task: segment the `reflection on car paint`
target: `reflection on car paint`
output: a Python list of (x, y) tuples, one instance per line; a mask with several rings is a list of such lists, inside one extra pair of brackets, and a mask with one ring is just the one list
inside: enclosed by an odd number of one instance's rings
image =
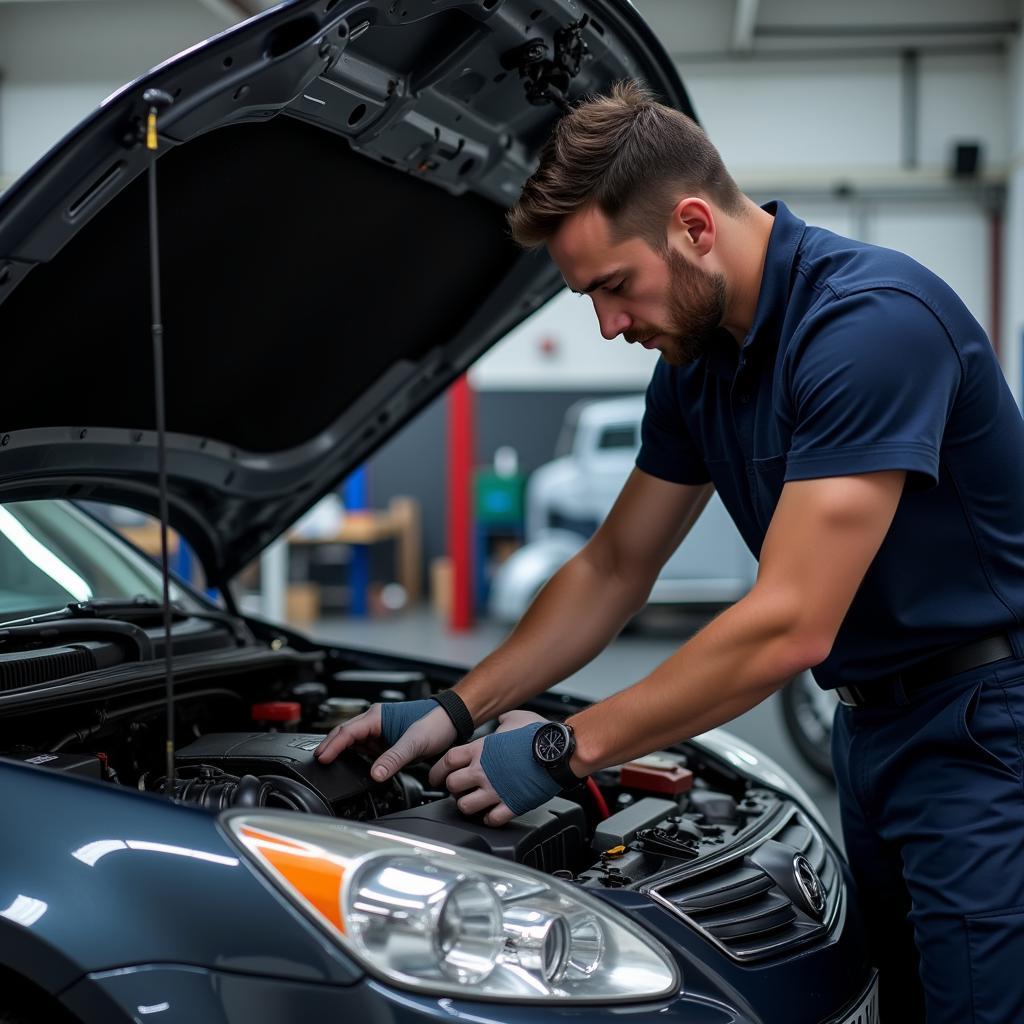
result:
[(226, 866), (236, 866), (240, 863), (237, 858), (166, 844), (141, 840), (106, 839), (94, 841), (73, 851), (72, 856), (91, 867), (108, 854), (122, 850), (130, 850), (163, 853), (179, 856), (183, 856)]
[(18, 895), (10, 906), (0, 912), (0, 916), (24, 926), (29, 927), (40, 919), (47, 909), (49, 905), (44, 901), (23, 895)]

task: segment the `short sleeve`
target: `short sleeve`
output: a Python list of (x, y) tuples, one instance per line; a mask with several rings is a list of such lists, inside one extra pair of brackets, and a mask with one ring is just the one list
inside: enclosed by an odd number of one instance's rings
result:
[(690, 432), (680, 412), (673, 369), (663, 360), (659, 360), (646, 391), (644, 413), (641, 426), (641, 446), (636, 461), (637, 467), (646, 473), (672, 483), (693, 485), (708, 483), (711, 478), (704, 461), (692, 439)]
[(900, 469), (908, 471), (908, 482), (917, 487), (937, 484), (942, 438), (961, 378), (961, 364), (953, 342), (941, 321), (920, 299), (902, 291), (881, 288), (834, 300), (813, 317), (791, 350), (787, 372), (794, 424), (786, 471), (787, 481)]

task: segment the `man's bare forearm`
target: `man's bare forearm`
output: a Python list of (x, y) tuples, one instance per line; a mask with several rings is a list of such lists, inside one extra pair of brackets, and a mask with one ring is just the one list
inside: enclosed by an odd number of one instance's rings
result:
[(639, 682), (582, 711), (569, 720), (576, 730), (577, 752), (571, 765), (580, 775), (642, 755), (726, 723), (759, 703), (782, 685), (786, 679), (821, 660), (825, 653), (816, 642), (805, 639), (794, 627), (794, 621), (772, 596), (755, 587), (747, 597), (728, 609)]
[(586, 549), (563, 566), (540, 593), (509, 637), (455, 687), (477, 722), (513, 708), (577, 671), (604, 649), (642, 605), (650, 588), (641, 581), (619, 577), (613, 570), (590, 557)]

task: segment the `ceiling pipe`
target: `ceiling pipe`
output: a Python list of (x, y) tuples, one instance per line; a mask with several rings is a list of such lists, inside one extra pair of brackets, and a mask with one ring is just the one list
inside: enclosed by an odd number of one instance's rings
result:
[(885, 25), (763, 25), (756, 27), (755, 34), (760, 38), (826, 39), (848, 37), (877, 37), (941, 35), (961, 37), (975, 35), (1016, 35), (1021, 25), (1019, 19), (987, 22), (931, 23), (927, 22)]
[[(791, 49), (758, 49), (740, 53), (733, 51), (675, 51), (671, 53), (671, 59), (684, 66), (701, 63), (744, 62), (759, 63), (765, 61), (816, 61), (842, 59), (885, 58), (901, 58), (907, 51), (906, 46), (880, 45), (853, 45), (846, 47)], [(931, 56), (1003, 56), (1009, 51), (1006, 42), (995, 42), (953, 45), (919, 45), (915, 47), (916, 53)]]

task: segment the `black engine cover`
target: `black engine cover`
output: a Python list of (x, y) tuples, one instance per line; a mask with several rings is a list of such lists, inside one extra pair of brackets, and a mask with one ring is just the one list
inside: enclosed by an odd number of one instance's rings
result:
[(368, 764), (354, 753), (346, 752), (329, 766), (320, 765), (313, 757), (313, 751), (324, 738), (322, 734), (302, 734), (267, 732), (251, 733), (213, 733), (202, 737), (177, 752), (176, 763), (182, 767), (201, 764), (212, 765), (232, 775), (282, 775), (301, 781), (312, 789), (327, 803), (335, 808), (376, 788), (368, 773)]

